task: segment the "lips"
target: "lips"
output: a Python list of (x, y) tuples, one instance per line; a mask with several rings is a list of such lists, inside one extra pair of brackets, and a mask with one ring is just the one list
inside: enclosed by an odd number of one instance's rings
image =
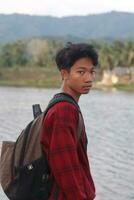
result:
[(83, 89), (84, 91), (88, 91), (91, 90), (92, 86), (91, 85), (89, 86), (84, 86)]
[(89, 88), (93, 86), (91, 85), (87, 85), (89, 86), (83, 86), (83, 88)]

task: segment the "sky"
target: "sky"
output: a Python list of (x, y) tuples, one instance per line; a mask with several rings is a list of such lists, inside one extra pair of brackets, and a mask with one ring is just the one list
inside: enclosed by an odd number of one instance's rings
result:
[(8, 14), (15, 13), (27, 14), (36, 15), (48, 15), (60, 17), (64, 16), (77, 15), (81, 15), (94, 14), (107, 12), (114, 11), (121, 11), (130, 12), (134, 13), (134, 0), (0, 0), (0, 13)]

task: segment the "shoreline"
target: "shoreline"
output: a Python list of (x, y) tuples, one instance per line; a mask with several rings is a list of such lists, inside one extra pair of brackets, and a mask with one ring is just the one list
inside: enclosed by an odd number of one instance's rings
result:
[[(39, 88), (59, 88), (62, 83), (62, 82), (59, 71), (54, 67), (52, 68), (40, 68), (36, 67), (36, 68), (27, 67), (25, 68), (14, 67), (12, 68), (0, 68), (0, 86), (14, 87)], [(110, 84), (112, 85), (105, 84), (105, 85), (100, 82), (100, 80), (96, 80), (96, 82), (94, 82), (93, 87), (92, 89), (103, 90), (118, 90), (125, 91), (134, 92), (134, 83), (127, 83), (129, 82), (124, 83)]]
[[(42, 88), (53, 89), (57, 89), (61, 86), (60, 85), (58, 82), (55, 84), (54, 85), (50, 83), (45, 82), (42, 84), (38, 84), (36, 81), (31, 83), (31, 84), (24, 81), (25, 82), (16, 82), (4, 81), (0, 81), (0, 87), (8, 87), (25, 88)], [(121, 83), (110, 85), (101, 85), (97, 83), (99, 82), (96, 82), (92, 88), (92, 90), (109, 91), (123, 91), (134, 92), (134, 84), (121, 84)]]

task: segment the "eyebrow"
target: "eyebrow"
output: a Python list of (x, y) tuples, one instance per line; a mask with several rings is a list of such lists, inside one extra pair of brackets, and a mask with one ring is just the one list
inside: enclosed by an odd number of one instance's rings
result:
[[(82, 67), (78, 67), (77, 69), (85, 69), (87, 68), (80, 66)], [(90, 70), (96, 69), (95, 68), (93, 65)]]

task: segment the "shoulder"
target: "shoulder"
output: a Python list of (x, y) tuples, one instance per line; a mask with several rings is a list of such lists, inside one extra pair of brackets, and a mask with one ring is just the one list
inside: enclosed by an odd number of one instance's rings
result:
[(73, 104), (69, 102), (63, 101), (61, 102), (59, 102), (55, 104), (52, 108), (52, 110), (53, 110), (57, 113), (61, 112), (68, 113), (74, 113), (72, 112), (77, 113), (78, 112), (78, 108)]
[(67, 119), (69, 120), (70, 119), (74, 120), (75, 117), (77, 121), (78, 117), (78, 108), (73, 104), (68, 102), (62, 101), (64, 102), (59, 102), (57, 103), (48, 110), (47, 116), (50, 117), (54, 118), (54, 119), (58, 118)]
[(74, 112), (78, 112), (78, 111), (77, 107), (73, 104), (69, 102), (64, 101), (56, 103), (53, 107), (54, 110), (58, 112), (59, 111), (71, 112), (76, 111)]

